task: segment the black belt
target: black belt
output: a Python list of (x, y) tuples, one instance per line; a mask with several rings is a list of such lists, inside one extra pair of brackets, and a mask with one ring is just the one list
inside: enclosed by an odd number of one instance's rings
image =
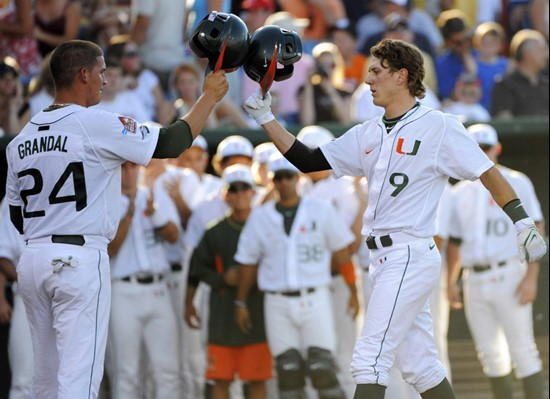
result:
[[(380, 243), (382, 247), (388, 247), (392, 245), (393, 243), (392, 239), (391, 239), (390, 235), (384, 235), (379, 237)], [(372, 250), (375, 249), (379, 249), (374, 236), (370, 236), (366, 238), (366, 243), (368, 248)]]
[[(154, 282), (155, 282), (155, 276), (153, 275), (148, 275), (150, 276), (135, 277), (135, 281), (140, 284), (150, 284)], [(131, 282), (133, 279), (129, 276), (121, 278), (121, 281), (127, 282)], [(161, 281), (164, 277), (162, 275), (158, 275), (157, 281)]]
[(51, 237), (52, 243), (58, 243), (75, 245), (82, 246), (86, 243), (85, 242), (84, 236), (80, 235), (52, 235)]
[(172, 273), (173, 272), (178, 272), (183, 270), (182, 265), (179, 263), (174, 263), (170, 265)]
[[(277, 292), (273, 291), (265, 291), (268, 293), (272, 294), (276, 294), (285, 296), (294, 297), (301, 296), (302, 292), (303, 291), (297, 290), (295, 291), (281, 291)], [(308, 294), (313, 292), (317, 289), (313, 287), (305, 289), (305, 293), (309, 293)]]
[[(491, 265), (477, 265), (477, 264), (472, 266), (472, 270), (477, 273), (487, 271), (491, 269)], [(502, 267), (506, 265), (507, 263), (506, 261), (502, 261), (497, 264), (498, 267)]]

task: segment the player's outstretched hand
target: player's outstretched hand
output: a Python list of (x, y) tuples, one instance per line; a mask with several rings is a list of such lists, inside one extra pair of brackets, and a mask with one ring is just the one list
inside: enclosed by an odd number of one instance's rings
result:
[(547, 253), (547, 247), (543, 237), (541, 236), (536, 227), (534, 221), (530, 218), (526, 218), (516, 222), (515, 225), (518, 232), (517, 234), (517, 238), (519, 249), (519, 254), (521, 262), (535, 262)]
[(212, 97), (217, 103), (224, 97), (228, 90), (229, 86), (225, 75), (225, 71), (220, 69), (219, 71), (209, 73), (205, 78), (203, 86), (203, 91), (204, 95), (208, 95)]
[(266, 92), (264, 96), (259, 89), (251, 95), (243, 104), (243, 108), (260, 126), (274, 119), (274, 116), (271, 111), (271, 96), (269, 92)]

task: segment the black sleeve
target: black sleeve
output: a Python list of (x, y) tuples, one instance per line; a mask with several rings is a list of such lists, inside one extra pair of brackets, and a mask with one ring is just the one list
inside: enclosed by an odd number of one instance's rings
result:
[(298, 168), (301, 172), (306, 173), (332, 169), (321, 150), (318, 148), (312, 150), (297, 139), (284, 155), (286, 159)]
[(460, 246), (462, 242), (462, 238), (450, 236), (449, 238), (449, 242), (457, 246)]
[(189, 125), (183, 120), (180, 119), (170, 125), (161, 128), (159, 134), (158, 142), (152, 157), (155, 158), (176, 158), (191, 145), (193, 138)]
[(23, 220), (21, 207), (9, 205), (9, 207), (10, 217), (11, 221), (20, 234), (23, 234)]

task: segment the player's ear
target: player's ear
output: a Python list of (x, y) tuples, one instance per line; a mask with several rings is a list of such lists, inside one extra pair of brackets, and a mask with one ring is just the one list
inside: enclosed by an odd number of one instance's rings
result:
[(401, 68), (398, 72), (398, 83), (401, 84), (406, 84), (408, 80), (408, 70), (404, 68)]

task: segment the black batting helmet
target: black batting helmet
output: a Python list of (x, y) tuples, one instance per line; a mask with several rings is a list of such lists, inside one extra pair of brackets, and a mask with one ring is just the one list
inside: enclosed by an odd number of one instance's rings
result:
[(275, 25), (266, 25), (256, 30), (250, 40), (250, 44), (248, 56), (243, 65), (244, 70), (248, 77), (257, 82), (260, 82), (266, 74), (273, 58), (274, 49), (277, 45), (276, 56), (276, 62), (282, 64), (284, 68), (276, 68), (273, 80), (280, 81), (290, 78), (293, 72), (293, 63), (297, 62), (302, 57), (302, 44), (300, 38), (296, 32), (290, 31), (279, 27)]
[(192, 34), (190, 41), (190, 47), (195, 54), (200, 58), (208, 58), (209, 62), (208, 67), (211, 70), (215, 69), (215, 66), (223, 51), (223, 58), (221, 61), (221, 69), (228, 71), (232, 71), (239, 68), (243, 63), (248, 52), (250, 38), (245, 23), (237, 15), (212, 11), (200, 22)]

